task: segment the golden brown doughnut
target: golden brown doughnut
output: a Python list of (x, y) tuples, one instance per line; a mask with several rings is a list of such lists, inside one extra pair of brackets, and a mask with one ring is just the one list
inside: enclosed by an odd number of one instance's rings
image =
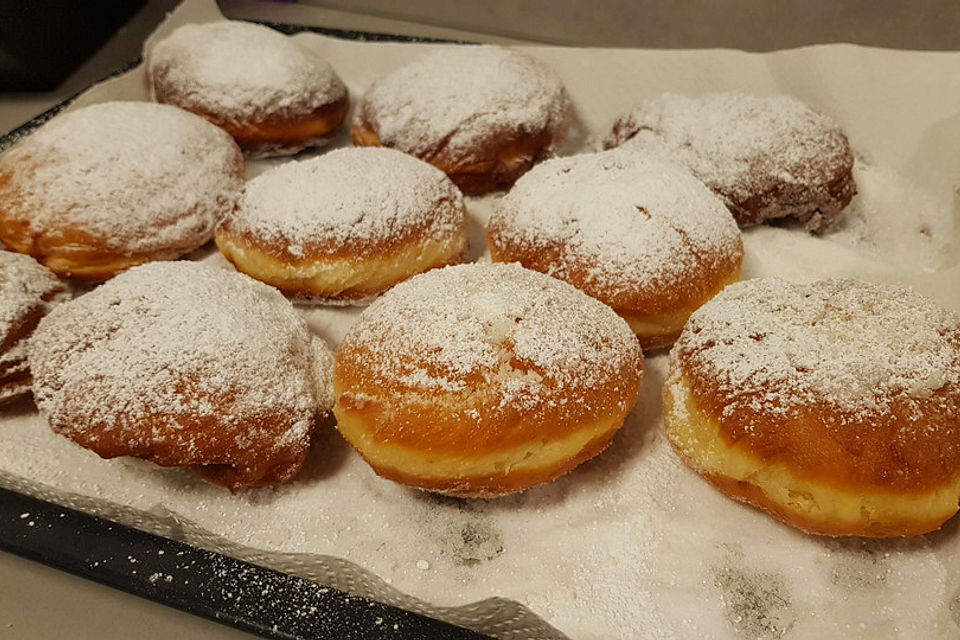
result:
[(474, 195), (508, 187), (534, 164), (551, 155), (566, 137), (572, 113), (569, 99), (560, 80), (543, 64), (522, 53), (496, 46), (455, 46), (435, 50), (396, 70), (369, 87), (357, 107), (351, 129), (353, 143), (360, 146), (385, 146), (408, 153), (432, 164), (446, 173), (465, 194)]
[(722, 199), (742, 227), (787, 217), (799, 220), (810, 230), (822, 230), (834, 223), (857, 191), (852, 175), (853, 155), (847, 138), (835, 122), (791, 96), (756, 97), (737, 93), (718, 93), (695, 98), (666, 94), (642, 101), (634, 110), (618, 119), (603, 144), (607, 149), (623, 145), (650, 153), (658, 153), (690, 170)]
[(235, 204), (245, 171), (240, 151), (228, 134), (197, 116), (174, 107), (143, 102), (109, 102), (90, 106), (58, 116), (0, 157), (0, 239), (9, 249), (31, 255), (59, 275), (86, 282), (100, 282), (127, 268), (149, 261), (175, 258), (201, 246), (212, 238), (214, 226)]
[(407, 154), (384, 148), (353, 148), (336, 150), (316, 158), (284, 164), (248, 182), (236, 211), (220, 224), (215, 235), (219, 249), (241, 271), (275, 286), (288, 295), (325, 302), (343, 303), (364, 301), (418, 272), (460, 261), (466, 245), (465, 210), (461, 193), (441, 171)]
[(32, 381), (27, 360), (26, 343), (42, 317), (56, 305), (71, 298), (69, 290), (53, 273), (28, 256), (8, 251), (0, 251), (0, 404), (5, 404), (29, 395)]
[(960, 317), (903, 287), (846, 280), (829, 280), (801, 286), (773, 278), (735, 283), (693, 314), (671, 353), (670, 375), (664, 390), (666, 435), (681, 458), (722, 492), (760, 507), (780, 520), (813, 533), (881, 537), (916, 535), (934, 530), (956, 513), (960, 496)]
[(277, 290), (240, 274), (186, 260), (138, 266), (84, 295), (57, 307), (41, 321), (28, 347), (36, 404), (52, 429), (103, 457), (136, 456), (164, 466), (193, 467), (208, 480), (232, 489), (277, 484), (290, 480), (302, 467), (315, 423), (332, 406), (332, 355), (321, 339), (311, 335), (303, 319)]
[(495, 208), (487, 227), (489, 249), (495, 261), (515, 262), (566, 281), (612, 307), (631, 326), (645, 348), (667, 347), (679, 334), (689, 314), (739, 276), (743, 247), (739, 230), (728, 210), (703, 184), (682, 168), (630, 151), (617, 151), (550, 159), (523, 176)]
[(183, 25), (155, 45), (149, 55), (147, 67), (157, 101), (177, 106), (202, 116), (230, 133), (248, 156), (290, 155), (307, 147), (325, 144), (344, 118), (348, 108), (348, 90), (326, 60), (293, 39), (265, 26), (236, 21)]
[(379, 475), (406, 485), (459, 497), (493, 497), (519, 491), (558, 477), (606, 448), (638, 398), (644, 360), (636, 339), (624, 321), (604, 305), (563, 282), (513, 264), (476, 264), (435, 269), (396, 286), (368, 307), (347, 334), (336, 356), (335, 387), (337, 428)]

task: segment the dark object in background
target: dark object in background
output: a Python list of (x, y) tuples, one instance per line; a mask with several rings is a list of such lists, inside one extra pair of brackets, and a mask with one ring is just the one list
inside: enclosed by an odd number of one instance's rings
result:
[(70, 0), (0, 0), (0, 92), (19, 91), (41, 91), (54, 89), (78, 67), (145, 4), (146, 0), (95, 0), (88, 2), (78, 2)]

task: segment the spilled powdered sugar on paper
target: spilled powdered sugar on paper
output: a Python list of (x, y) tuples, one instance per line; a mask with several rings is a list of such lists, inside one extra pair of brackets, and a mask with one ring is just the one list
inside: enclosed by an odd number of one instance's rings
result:
[(321, 156), (283, 164), (252, 179), (246, 186), (236, 211), (226, 222), (231, 230), (284, 249), (294, 258), (302, 258), (305, 253), (376, 253), (417, 237), (444, 239), (460, 232), (463, 224), (463, 197), (443, 172), (404, 153), (384, 148), (350, 148), (335, 150)]
[(147, 63), (152, 74), (159, 74), (163, 87), (173, 102), (185, 108), (216, 114), (228, 122), (241, 123), (251, 119), (261, 119), (269, 115), (307, 113), (340, 99), (346, 94), (346, 88), (331, 66), (316, 53), (299, 45), (289, 37), (265, 26), (242, 22), (224, 22), (184, 25), (153, 47)]

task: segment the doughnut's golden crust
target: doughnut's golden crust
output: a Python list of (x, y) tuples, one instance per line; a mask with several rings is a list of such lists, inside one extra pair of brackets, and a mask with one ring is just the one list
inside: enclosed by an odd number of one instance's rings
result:
[[(567, 120), (551, 122), (547, 127), (534, 132), (516, 132), (502, 136), (490, 136), (478, 145), (466, 160), (449, 157), (440, 147), (419, 158), (445, 172), (465, 195), (478, 195), (508, 188), (534, 165), (550, 155), (556, 145), (565, 138), (569, 124)], [(358, 108), (350, 133), (353, 143), (358, 146), (383, 146), (367, 104), (363, 102)]]
[(460, 263), (466, 246), (466, 231), (443, 240), (425, 236), (404, 238), (402, 242), (381, 243), (360, 248), (345, 246), (307, 246), (303, 257), (294, 259), (280, 245), (234, 231), (226, 221), (216, 229), (215, 238), (219, 250), (238, 270), (276, 287), (289, 296), (320, 299), (333, 302), (360, 301), (384, 292), (399, 282), (425, 270)]
[(689, 271), (682, 280), (669, 287), (664, 287), (655, 282), (637, 282), (628, 290), (602, 282), (591, 276), (591, 264), (571, 265), (569, 256), (561, 259), (565, 249), (558, 243), (544, 243), (534, 246), (511, 242), (512, 235), (492, 224), (487, 231), (488, 246), (493, 260), (500, 262), (518, 262), (527, 268), (549, 274), (555, 264), (565, 263), (564, 280), (608, 305), (627, 321), (638, 337), (644, 350), (667, 347), (676, 340), (690, 314), (728, 285), (739, 279), (743, 254), (742, 241), (738, 238), (738, 251), (726, 253), (719, 250), (711, 255), (698, 255), (698, 268)]
[[(556, 479), (606, 448), (636, 401), (642, 380), (643, 359), (629, 360), (612, 376), (619, 384), (593, 388), (584, 387), (567, 393), (588, 399), (582, 403), (564, 403), (553, 385), (547, 384), (546, 396), (533, 411), (511, 406), (499, 413), (495, 410), (498, 397), (493, 386), (479, 375), (465, 378), (470, 393), (410, 389), (370, 376), (369, 363), (378, 356), (361, 345), (343, 344), (337, 353), (334, 380), (337, 401), (333, 409), (341, 432), (379, 475), (404, 484), (459, 497), (497, 497)], [(471, 414), (485, 416), (480, 427)], [(550, 372), (536, 371), (549, 382)], [(604, 407), (603, 411), (591, 411), (585, 407)]]
[[(31, 229), (31, 220), (36, 217), (36, 212), (24, 208), (16, 190), (12, 187), (14, 172), (29, 175), (36, 169), (34, 164), (43, 160), (28, 155), (20, 162), (12, 166), (0, 166), (0, 240), (11, 250), (31, 256), (58, 275), (78, 282), (99, 283), (135, 266), (149, 262), (173, 259), (195, 249), (202, 243), (191, 230), (185, 229), (181, 243), (166, 247), (162, 250), (144, 252), (118, 251), (115, 247), (117, 238), (105, 238), (68, 224), (40, 229)], [(242, 182), (245, 170), (241, 152), (236, 147), (236, 154), (228, 170), (238, 183)], [(193, 218), (193, 212), (184, 210), (182, 218)]]
[(225, 130), (232, 136), (243, 151), (250, 155), (265, 155), (275, 150), (302, 149), (327, 138), (343, 121), (349, 108), (349, 98), (347, 94), (336, 100), (307, 112), (279, 113), (269, 113), (260, 118), (251, 118), (238, 122), (233, 118), (193, 104), (184, 107), (178, 97), (179, 89), (165, 81), (166, 73), (161, 65), (152, 71), (157, 102), (178, 106), (201, 116)]
[(888, 411), (859, 416), (847, 414), (823, 401), (779, 414), (766, 402), (752, 403), (741, 397), (735, 406), (712, 378), (675, 355), (670, 378), (664, 388), (664, 417), (668, 438), (680, 457), (724, 493), (763, 508), (779, 520), (810, 532), (821, 534), (885, 537), (916, 535), (935, 530), (956, 513), (960, 491), (960, 452), (955, 435), (957, 414), (947, 415), (934, 407), (945, 404), (960, 408), (960, 391), (948, 387), (935, 391), (926, 399), (913, 399), (913, 406), (896, 400)]

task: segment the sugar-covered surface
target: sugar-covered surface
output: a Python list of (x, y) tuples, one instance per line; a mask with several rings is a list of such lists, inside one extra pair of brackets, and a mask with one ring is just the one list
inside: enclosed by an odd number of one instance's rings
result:
[(440, 170), (399, 151), (377, 147), (339, 149), (324, 155), (280, 165), (250, 180), (243, 192), (237, 210), (225, 220), (231, 231), (250, 236), (297, 259), (307, 254), (341, 255), (345, 252), (365, 256), (388, 251), (413, 238), (444, 239), (459, 233), (463, 223), (463, 198), (458, 189)]
[(441, 155), (458, 162), (469, 158), (485, 140), (499, 136), (529, 135), (556, 127), (568, 117), (569, 100), (559, 79), (549, 67), (521, 52), (494, 46), (448, 47), (434, 50), (373, 84), (363, 96), (362, 114), (374, 123), (378, 136), (384, 145), (402, 150), (425, 159)]
[[(320, 431), (303, 473), (291, 485), (230, 495), (187, 474), (128, 459), (104, 461), (51, 433), (29, 404), (21, 403), (0, 413), (0, 483), (268, 565), (435, 614), (507, 638), (574, 638), (579, 640), (706, 637), (798, 640), (812, 638), (954, 638), (958, 635), (960, 572), (956, 551), (958, 522), (949, 521), (941, 532), (906, 540), (873, 541), (814, 538), (780, 525), (763, 514), (722, 497), (676, 459), (662, 435), (660, 392), (666, 373), (666, 356), (660, 353), (646, 360), (641, 401), (607, 451), (556, 482), (496, 501), (467, 501), (437, 498), (378, 479), (331, 427)], [(756, 56), (729, 51), (691, 52), (619, 51), (536, 48), (529, 52), (552, 65), (571, 92), (582, 127), (599, 134), (642, 97), (666, 90), (686, 94), (734, 88), (760, 94), (792, 92), (838, 120), (858, 153), (858, 194), (845, 214), (850, 222), (815, 236), (789, 226), (752, 228), (744, 232), (744, 277), (779, 276), (799, 283), (839, 275), (908, 283), (953, 309), (960, 309), (960, 270), (956, 265), (957, 232), (953, 188), (960, 175), (960, 154), (954, 153), (960, 129), (960, 55), (907, 53), (834, 46)], [(408, 45), (367, 45), (303, 35), (344, 75), (354, 95), (425, 49)], [(336, 345), (360, 310), (300, 308), (314, 332)], [(469, 200), (471, 260), (482, 254), (484, 225), (497, 196)], [(560, 632), (552, 630), (503, 599), (471, 605), (493, 596), (519, 602)], [(251, 175), (268, 164), (250, 163)], [(205, 259), (220, 264), (215, 252)]]
[(170, 106), (130, 101), (118, 101), (69, 112), (54, 119), (0, 159), (0, 175), (7, 177), (7, 224), (23, 223), (35, 235), (58, 238), (62, 227), (74, 228), (122, 255), (147, 252), (191, 251), (211, 238), (216, 221), (234, 205), (241, 184), (237, 173), (241, 159), (236, 145), (223, 130), (194, 115)]
[(188, 109), (216, 114), (227, 122), (235, 123), (310, 112), (342, 98), (347, 89), (329, 63), (313, 50), (299, 46), (295, 41), (269, 27), (237, 21), (183, 25), (153, 48), (148, 63), (152, 73), (161, 73), (162, 85), (169, 102)]

